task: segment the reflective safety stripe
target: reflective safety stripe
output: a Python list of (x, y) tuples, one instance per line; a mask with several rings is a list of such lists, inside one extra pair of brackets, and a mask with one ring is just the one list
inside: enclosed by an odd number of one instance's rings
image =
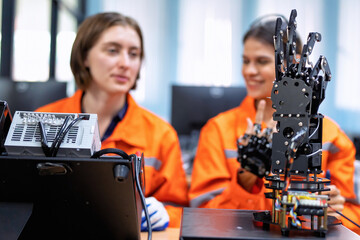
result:
[(332, 154), (337, 154), (335, 153), (339, 152), (339, 148), (330, 142), (325, 142), (327, 143), (323, 143), (322, 146), (322, 150), (327, 151), (328, 151)]
[(218, 195), (222, 193), (223, 192), (225, 188), (219, 188), (221, 189), (214, 190), (207, 193), (201, 195), (195, 198), (190, 201), (190, 207), (198, 207), (202, 204), (209, 201), (214, 198)]
[(183, 205), (171, 202), (161, 202), (165, 205), (163, 206), (167, 206), (182, 207), (186, 207)]
[(236, 150), (225, 149), (225, 155), (227, 159), (230, 158), (237, 158), (238, 154)]
[(359, 160), (355, 160), (354, 164), (355, 168), (354, 179), (354, 188), (356, 196), (355, 202), (358, 204), (360, 204), (360, 162)]
[(150, 166), (154, 168), (158, 171), (160, 168), (162, 164), (162, 162), (156, 158), (152, 157), (150, 158), (146, 158), (145, 156), (145, 166)]

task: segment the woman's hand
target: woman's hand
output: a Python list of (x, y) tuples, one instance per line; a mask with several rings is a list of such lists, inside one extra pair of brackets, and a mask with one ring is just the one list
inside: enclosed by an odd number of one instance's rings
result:
[(328, 202), (329, 207), (328, 208), (328, 215), (334, 216), (338, 218), (340, 218), (340, 215), (335, 212), (335, 210), (341, 212), (344, 208), (345, 199), (341, 194), (339, 189), (334, 185), (329, 185), (330, 191), (324, 192), (326, 195), (329, 195), (330, 199)]
[[(248, 125), (244, 135), (239, 139), (238, 146), (239, 155), (238, 159), (242, 166), (239, 170), (238, 176), (237, 180), (239, 185), (249, 192), (251, 191), (258, 178), (264, 176), (265, 172), (268, 171), (268, 166), (267, 161), (270, 161), (269, 150), (268, 145), (271, 140), (272, 136), (272, 132), (276, 125), (274, 121), (270, 123), (269, 127), (261, 131), (261, 124), (263, 121), (266, 104), (265, 100), (260, 100), (257, 108), (257, 112), (255, 118), (255, 123), (253, 124), (251, 120), (247, 118)], [(251, 152), (246, 152), (249, 150)], [(266, 139), (265, 141), (264, 136)]]
[(248, 125), (244, 135), (240, 138), (240, 143), (245, 146), (247, 145), (252, 135), (253, 136), (261, 137), (265, 136), (268, 140), (271, 143), (272, 133), (276, 128), (276, 122), (271, 119), (266, 128), (262, 130), (261, 125), (264, 119), (264, 115), (266, 106), (266, 101), (264, 100), (260, 100), (257, 106), (257, 110), (255, 118), (255, 122), (253, 124), (250, 118), (247, 118), (247, 121)]
[[(148, 197), (144, 200), (146, 200), (146, 204), (149, 215), (150, 221), (152, 228), (153, 231), (161, 231), (165, 230), (168, 226), (169, 222), (169, 216), (166, 209), (163, 204), (154, 197)], [(141, 231), (148, 231), (148, 228), (144, 210), (142, 210), (142, 216)]]

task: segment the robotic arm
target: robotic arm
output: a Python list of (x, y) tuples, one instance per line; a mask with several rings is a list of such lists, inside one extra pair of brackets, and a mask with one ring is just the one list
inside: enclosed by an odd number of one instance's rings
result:
[(331, 78), (331, 73), (327, 60), (321, 55), (315, 66), (308, 60), (313, 50), (315, 43), (321, 41), (321, 34), (316, 32), (310, 33), (304, 46), (300, 58), (296, 58), (296, 18), (297, 14), (296, 10), (292, 10), (289, 20), (286, 33), (281, 29), (282, 21), (279, 17), (276, 22), (274, 38), (275, 56), (275, 65), (276, 79), (273, 86), (271, 97), (273, 103), (272, 107), (276, 110), (273, 116), (274, 120), (277, 121), (277, 132), (273, 133), (271, 142), (271, 138), (267, 137), (261, 137), (253, 135), (247, 136), (246, 144), (241, 143), (245, 141), (238, 141), (238, 160), (243, 168), (251, 172), (260, 177), (267, 176), (270, 172), (274, 174), (284, 174), (289, 156), (293, 149), (289, 151), (289, 146), (294, 143), (294, 136), (301, 134), (301, 142), (297, 141), (294, 160), (290, 174), (302, 175), (305, 176), (311, 173), (321, 173), (321, 158), (322, 138), (322, 122), (323, 116), (318, 111), (320, 104), (324, 100), (326, 87)]
[(275, 111), (273, 117), (277, 124), (277, 131), (273, 136), (273, 146), (271, 158), (271, 172), (275, 174), (280, 174), (285, 172), (286, 164), (290, 156), (289, 145), (294, 143), (294, 136), (302, 132), (302, 141), (297, 143), (296, 154), (290, 170), (290, 174), (306, 176), (311, 173), (321, 173), (321, 158), (322, 138), (322, 123), (323, 115), (318, 113), (319, 106), (325, 97), (325, 91), (327, 83), (331, 78), (331, 72), (325, 57), (321, 55), (315, 66), (308, 60), (313, 50), (315, 42), (321, 42), (321, 34), (316, 32), (311, 32), (307, 38), (307, 42), (303, 47), (302, 53), (299, 61), (295, 58), (296, 38), (296, 10), (292, 10), (287, 31), (288, 36), (286, 44), (286, 66), (281, 65), (283, 61), (281, 51), (283, 43), (283, 37), (278, 25), (282, 23), (278, 20), (275, 35), (275, 58), (281, 60), (277, 63), (276, 70), (276, 79), (274, 83), (271, 97)]

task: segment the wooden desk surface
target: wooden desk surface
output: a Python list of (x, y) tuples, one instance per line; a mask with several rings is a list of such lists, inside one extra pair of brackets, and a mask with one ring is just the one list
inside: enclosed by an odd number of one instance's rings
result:
[[(178, 228), (168, 228), (164, 231), (154, 232), (152, 234), (152, 239), (155, 240), (179, 240), (180, 229)], [(148, 235), (147, 232), (141, 232), (141, 240), (147, 240)]]

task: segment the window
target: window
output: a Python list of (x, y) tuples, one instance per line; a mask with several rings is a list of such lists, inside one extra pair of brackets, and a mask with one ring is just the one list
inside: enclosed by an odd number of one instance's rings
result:
[(70, 67), (70, 58), (72, 46), (76, 36), (77, 29), (77, 25), (76, 12), (78, 8), (78, 1), (68, 0), (63, 0), (59, 10), (59, 20), (57, 38), (56, 61), (56, 65), (55, 78), (60, 81), (72, 81), (73, 77)]
[[(51, 23), (52, 17), (51, 15), (52, 1), (48, 0), (17, 0), (16, 5), (14, 36), (13, 66), (12, 73), (14, 81), (47, 81), (49, 78), (50, 65)], [(76, 14), (78, 6), (78, 1), (63, 0), (65, 1), (57, 1), (58, 7), (58, 19), (56, 42), (56, 54), (55, 79), (62, 81), (69, 81), (73, 79), (69, 64), (71, 48), (76, 35), (77, 23), (77, 18), (72, 14)]]
[(236, 71), (233, 66), (240, 66), (241, 55), (237, 49), (237, 45), (232, 43), (240, 41), (237, 29), (239, 29), (240, 22), (236, 13), (241, 9), (241, 3), (237, 3), (233, 1), (207, 1), (205, 5), (202, 0), (185, 0), (180, 2), (179, 17), (179, 69), (178, 84), (218, 86), (230, 86), (239, 81), (239, 71), (236, 67)]
[(50, 15), (51, 1), (47, 0), (34, 0), (30, 1), (26, 0), (17, 0), (16, 5), (14, 36), (14, 49), (13, 76), (14, 80), (23, 81), (45, 81), (48, 79), (49, 67), (50, 39)]

